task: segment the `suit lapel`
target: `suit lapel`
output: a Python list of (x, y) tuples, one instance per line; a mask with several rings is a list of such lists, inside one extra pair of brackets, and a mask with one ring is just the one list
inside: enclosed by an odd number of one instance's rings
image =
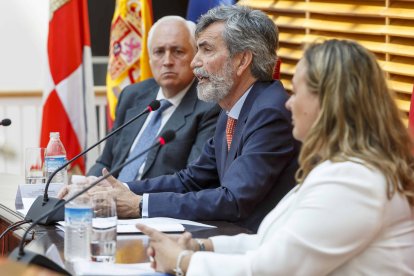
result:
[(162, 131), (167, 130), (173, 130), (177, 133), (185, 124), (187, 116), (191, 115), (195, 108), (196, 102), (197, 104), (197, 99), (196, 82), (194, 82), (172, 115), (163, 127)]
[(222, 110), (220, 113), (219, 117), (217, 122), (214, 142), (215, 144), (215, 152), (218, 174), (221, 180), (223, 177), (226, 169), (227, 151), (227, 145), (225, 132), (226, 130), (226, 125), (227, 117), (226, 112)]
[[(228, 167), (233, 161), (237, 156), (238, 150), (242, 137), (246, 122), (255, 99), (260, 91), (262, 86), (261, 83), (256, 83), (252, 88), (244, 103), (239, 115), (234, 133), (233, 135), (232, 142), (230, 149), (228, 153), (226, 161), (225, 169), (226, 171)], [(226, 138), (224, 138), (224, 142), (227, 146)]]
[[(191, 115), (195, 108), (197, 101), (197, 94), (196, 87), (197, 83), (195, 80), (182, 100), (179, 105), (173, 113), (160, 132), (161, 133), (166, 130), (173, 130), (177, 134), (181, 128), (185, 125), (187, 116)], [(142, 176), (144, 176), (154, 163), (158, 153), (160, 147), (156, 147), (155, 149), (148, 153), (147, 159), (145, 163), (145, 167)]]
[[(121, 142), (120, 141), (122, 152), (120, 160), (126, 160), (129, 153), (131, 147), (135, 139), (142, 127), (145, 121), (149, 114), (145, 114), (133, 122), (122, 130), (122, 135), (120, 136)], [(158, 86), (153, 86), (150, 90), (146, 98), (140, 97), (136, 97), (134, 106), (126, 111), (125, 120), (124, 122), (126, 122), (143, 111), (147, 107), (151, 101), (155, 99), (159, 88)], [(143, 91), (138, 91), (135, 93), (146, 93)]]

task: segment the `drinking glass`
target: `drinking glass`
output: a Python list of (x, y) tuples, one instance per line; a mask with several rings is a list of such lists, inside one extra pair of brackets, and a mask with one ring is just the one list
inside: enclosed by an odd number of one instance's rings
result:
[(117, 229), (117, 223), (116, 204), (110, 189), (97, 192), (92, 195), (93, 216), (92, 223), (91, 253), (92, 261), (99, 262), (114, 262), (115, 260), (116, 247)]
[(46, 181), (44, 166), (45, 148), (35, 147), (25, 148), (25, 184), (44, 184)]

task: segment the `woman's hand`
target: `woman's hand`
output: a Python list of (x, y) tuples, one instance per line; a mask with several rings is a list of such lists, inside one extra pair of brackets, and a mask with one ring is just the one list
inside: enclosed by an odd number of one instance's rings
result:
[[(170, 237), (154, 229), (147, 226), (141, 224), (137, 224), (137, 228), (149, 237), (150, 244), (147, 250), (147, 253), (151, 261), (151, 267), (159, 272), (170, 273), (174, 274), (173, 268), (175, 270), (177, 258), (180, 252), (184, 250), (193, 250), (194, 245), (192, 241), (191, 234), (187, 232), (184, 233), (178, 237)], [(186, 271), (188, 264), (184, 267), (182, 262), (181, 267), (182, 271)]]

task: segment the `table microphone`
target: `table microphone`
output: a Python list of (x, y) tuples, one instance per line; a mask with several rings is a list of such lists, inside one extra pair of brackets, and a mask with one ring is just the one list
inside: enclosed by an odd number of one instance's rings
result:
[(51, 181), (56, 174), (63, 169), (76, 160), (80, 157), (84, 155), (92, 149), (106, 140), (143, 115), (158, 109), (160, 106), (160, 102), (157, 100), (153, 100), (143, 111), (116, 129), (111, 132), (106, 136), (102, 139), (74, 157), (58, 168), (49, 176), (45, 186), (44, 195), (42, 196), (38, 196), (28, 211), (25, 217), (25, 220), (35, 221), (44, 214), (49, 212), (49, 210), (55, 210), (55, 212), (51, 213), (50, 212), (50, 216), (46, 216), (38, 223), (41, 225), (49, 225), (55, 222), (63, 220), (64, 216), (64, 208), (59, 209), (55, 207), (63, 200), (56, 198), (48, 198), (48, 189)]
[(163, 134), (159, 136), (158, 141), (129, 160), (120, 165), (111, 171), (107, 174), (102, 176), (95, 181), (86, 188), (70, 197), (66, 201), (62, 200), (55, 205), (53, 209), (49, 209), (42, 215), (33, 222), (24, 233), (22, 239), (19, 244), (19, 247), (13, 250), (9, 256), (9, 260), (10, 259), (27, 264), (32, 264), (52, 270), (65, 275), (72, 275), (65, 270), (60, 266), (51, 260), (44, 256), (28, 250), (24, 250), (25, 241), (29, 232), (44, 219), (55, 212), (59, 209), (64, 207), (65, 204), (70, 202), (76, 198), (89, 190), (95, 186), (103, 180), (115, 173), (117, 173), (125, 166), (131, 163), (135, 160), (154, 148), (158, 146), (162, 146), (171, 141), (175, 138), (175, 132), (171, 130), (166, 130)]
[(0, 125), (7, 126), (11, 125), (11, 120), (7, 118), (4, 119), (0, 121)]

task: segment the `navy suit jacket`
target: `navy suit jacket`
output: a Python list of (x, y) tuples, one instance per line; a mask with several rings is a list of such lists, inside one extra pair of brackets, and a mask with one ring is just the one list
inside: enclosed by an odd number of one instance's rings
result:
[(152, 179), (128, 183), (131, 190), (137, 194), (149, 193), (148, 205), (149, 217), (160, 216), (196, 220), (225, 220), (234, 222), (255, 231), (264, 217), (295, 184), (294, 175), (297, 168), (297, 157), (300, 145), (292, 138), (291, 113), (284, 107), (288, 97), (280, 81), (273, 82), (259, 82), (255, 83), (245, 101), (238, 119), (230, 149), (228, 153), (225, 134), (227, 116), (225, 112), (221, 112), (218, 120), (214, 137), (207, 142), (200, 157), (185, 169), (173, 175), (167, 176), (162, 176)]
[[(176, 109), (164, 126), (160, 133), (164, 130), (174, 130), (176, 133), (176, 139), (162, 147), (157, 147), (149, 152), (147, 158), (143, 172), (142, 178), (148, 178), (168, 174), (172, 174), (186, 167), (189, 162), (195, 159), (199, 156), (206, 141), (213, 136), (218, 115), (220, 111), (220, 107), (215, 104), (208, 103), (198, 100), (196, 88), (197, 83), (196, 80), (189, 89)], [(101, 176), (103, 168), (114, 169), (125, 161), (128, 156), (131, 147), (138, 133), (142, 127), (148, 115), (146, 114), (129, 125), (108, 140), (101, 155), (97, 160), (93, 167), (89, 170), (88, 175)], [(113, 129), (115, 129), (145, 109), (151, 101), (155, 100), (160, 87), (153, 78), (145, 81), (126, 87), (120, 96), (116, 112), (116, 118)], [(117, 177), (118, 173), (113, 175)]]

